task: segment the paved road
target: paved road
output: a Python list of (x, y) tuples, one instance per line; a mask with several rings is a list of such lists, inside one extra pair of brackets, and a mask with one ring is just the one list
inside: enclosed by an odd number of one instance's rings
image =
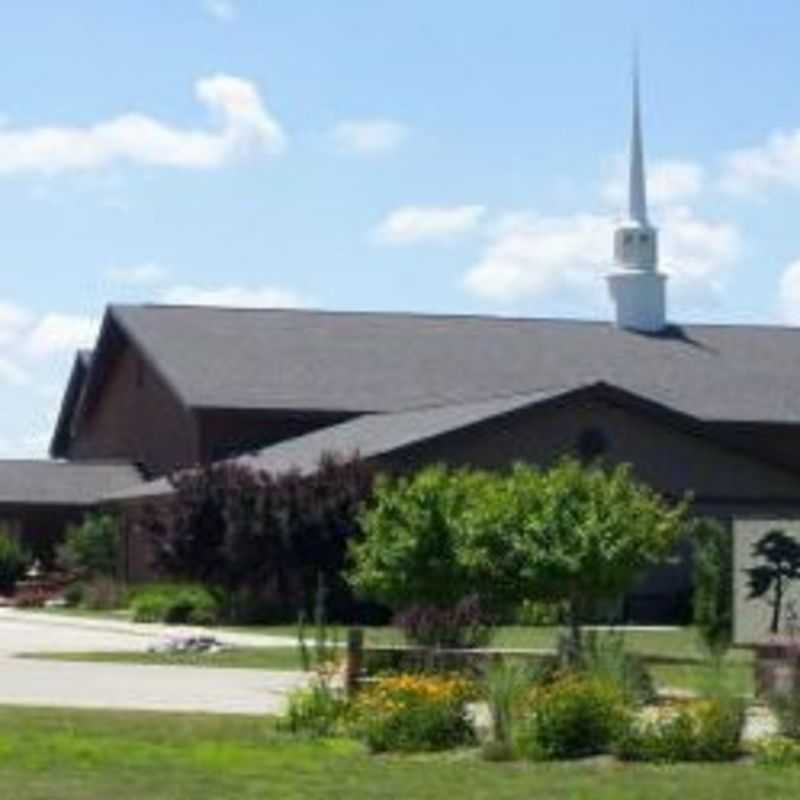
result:
[[(303, 673), (237, 669), (60, 662), (17, 658), (18, 654), (31, 652), (123, 650), (140, 651), (170, 628), (155, 628), (144, 632), (126, 623), (108, 623), (52, 618), (39, 614), (0, 609), (0, 704), (207, 712), (212, 713), (277, 713), (283, 709), (288, 692), (305, 682)], [(281, 645), (287, 641), (243, 634), (219, 637), (237, 644)]]

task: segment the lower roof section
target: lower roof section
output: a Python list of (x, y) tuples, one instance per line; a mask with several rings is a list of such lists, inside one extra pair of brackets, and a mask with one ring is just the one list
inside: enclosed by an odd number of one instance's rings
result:
[[(480, 402), (438, 406), (397, 413), (363, 415), (352, 420), (270, 446), (262, 450), (226, 460), (254, 470), (278, 473), (295, 470), (308, 474), (315, 470), (324, 454), (359, 455), (366, 459), (393, 452), (422, 441), (428, 440), (537, 403), (562, 394), (563, 389), (523, 395), (513, 395)], [(161, 479), (137, 485), (107, 497), (107, 501), (122, 501), (167, 495), (173, 490), (168, 478)]]
[(0, 460), (0, 504), (11, 505), (30, 505), (91, 506), (106, 495), (143, 484), (143, 479), (137, 468), (131, 463), (105, 461), (71, 462), (40, 460)]

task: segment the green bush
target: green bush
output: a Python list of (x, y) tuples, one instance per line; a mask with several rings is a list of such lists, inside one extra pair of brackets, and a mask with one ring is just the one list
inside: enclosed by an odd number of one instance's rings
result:
[(236, 589), (223, 593), (221, 613), (228, 622), (243, 625), (272, 625), (289, 623), (294, 620), (292, 613), (285, 608), (272, 592), (263, 587), (256, 588), (246, 587), (240, 587)]
[(160, 622), (176, 624), (210, 625), (215, 623), (219, 616), (219, 606), (215, 598), (208, 589), (200, 585), (186, 584), (154, 584), (136, 592), (131, 603), (132, 616), (135, 622)]
[(286, 716), (279, 721), (279, 728), (296, 735), (303, 735), (317, 738), (333, 736), (337, 732), (339, 724), (343, 717), (347, 706), (346, 701), (335, 693), (327, 682), (322, 680), (315, 680), (309, 688), (297, 690), (290, 695)]
[(113, 576), (117, 569), (120, 537), (118, 519), (110, 514), (93, 514), (87, 515), (81, 525), (69, 527), (64, 542), (57, 550), (57, 560), (60, 566), (68, 571), (87, 576)]
[(163, 593), (153, 591), (149, 591), (136, 595), (131, 604), (131, 612), (133, 621), (141, 623), (151, 623), (163, 621), (165, 615), (166, 603), (165, 597)]
[(0, 594), (12, 594), (16, 586), (17, 581), (22, 579), (25, 575), (29, 564), (29, 557), (17, 539), (4, 527), (0, 525)]
[(62, 596), (67, 607), (74, 608), (81, 606), (84, 601), (85, 587), (84, 583), (79, 581), (80, 582), (74, 582), (65, 588)]
[(781, 736), (796, 740), (800, 739), (800, 690), (795, 689), (787, 694), (772, 693), (768, 697), (768, 704), (777, 719)]
[(359, 728), (359, 734), (372, 752), (406, 752), (437, 751), (475, 743), (474, 731), (464, 709), (440, 704), (412, 704), (394, 714), (363, 719)]
[(522, 626), (555, 626), (563, 624), (566, 619), (566, 608), (563, 603), (534, 601), (529, 599), (523, 601), (516, 614), (515, 623)]
[(84, 583), (74, 585), (73, 596), (79, 595), (79, 601), (83, 607), (92, 610), (113, 610), (125, 607), (127, 598), (127, 589), (125, 585), (108, 576), (99, 575)]
[(625, 638), (622, 632), (614, 631), (604, 632), (590, 631), (586, 636), (581, 668), (587, 674), (616, 686), (629, 704), (642, 704), (653, 702), (657, 695), (653, 679), (642, 657), (625, 649)]
[(757, 763), (770, 766), (800, 766), (800, 742), (790, 738), (779, 736), (765, 739), (756, 742), (753, 747), (753, 752)]
[(439, 675), (401, 674), (383, 678), (357, 696), (349, 712), (349, 730), (351, 734), (365, 742), (372, 752), (409, 752), (438, 751), (476, 743), (476, 736), (467, 709), (467, 700), (474, 696), (474, 686), (464, 678)]
[(694, 622), (703, 645), (713, 657), (720, 659), (731, 646), (733, 633), (733, 560), (731, 532), (715, 520), (701, 519), (694, 523), (691, 536), (695, 546), (694, 559), (694, 585), (693, 608)]
[(611, 683), (580, 674), (567, 674), (547, 686), (536, 688), (531, 697), (531, 711), (520, 723), (517, 738), (517, 748), (522, 755), (537, 760), (548, 760), (577, 758), (607, 752), (623, 727), (628, 712), (622, 693)]
[(668, 707), (657, 711), (650, 717), (630, 718), (627, 726), (618, 736), (615, 745), (615, 752), (622, 760), (633, 761), (666, 762), (726, 761), (735, 759), (740, 753), (742, 732), (745, 720), (745, 707), (743, 702), (732, 699), (713, 698), (693, 701), (682, 705), (676, 709)]
[(484, 748), (484, 756), (491, 760), (499, 760), (498, 756), (511, 749), (513, 727), (519, 706), (530, 683), (530, 677), (522, 665), (504, 662), (491, 666), (486, 677), (486, 695), (492, 722), (492, 732), (493, 742), (498, 746)]

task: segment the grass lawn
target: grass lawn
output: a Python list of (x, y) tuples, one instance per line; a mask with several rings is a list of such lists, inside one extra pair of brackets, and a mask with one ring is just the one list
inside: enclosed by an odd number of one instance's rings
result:
[[(714, 676), (698, 645), (697, 633), (690, 627), (672, 629), (632, 630), (625, 632), (626, 648), (645, 657), (659, 686), (697, 690), (705, 688)], [(556, 627), (501, 626), (496, 632), (492, 645), (498, 647), (544, 649), (554, 649), (561, 629)], [(734, 649), (728, 655), (726, 661), (726, 678), (732, 690), (742, 694), (753, 694), (753, 658), (750, 650)], [(402, 634), (397, 628), (372, 626), (365, 628), (366, 645), (394, 645), (403, 644)], [(274, 635), (291, 636), (297, 634), (294, 626), (271, 626), (252, 628), (226, 628), (230, 630), (270, 633)], [(339, 632), (339, 639), (343, 640), (346, 632), (343, 627)], [(313, 629), (308, 629), (308, 635), (313, 637)]]
[(198, 666), (222, 668), (245, 668), (287, 671), (300, 670), (302, 667), (297, 648), (291, 647), (278, 647), (274, 648), (244, 648), (216, 653), (189, 653), (185, 654), (137, 652), (125, 651), (103, 652), (31, 653), (23, 654), (19, 657), (76, 662), (128, 663), (150, 665)]
[(574, 764), (485, 764), (469, 752), (415, 757), (373, 757), (358, 745), (347, 741), (310, 742), (282, 737), (268, 718), (0, 708), (0, 780), (4, 796), (18, 800), (94, 800), (107, 796), (119, 800), (278, 800), (328, 800), (336, 796), (373, 800), (439, 800), (447, 796), (471, 800), (692, 800), (723, 800), (742, 796), (752, 800), (795, 797), (800, 780), (800, 769), (763, 768), (750, 763), (665, 767), (622, 765), (606, 759)]
[[(635, 630), (626, 631), (625, 636), (628, 648), (653, 661), (663, 661), (673, 664), (697, 661), (700, 657), (696, 632), (690, 627), (669, 629)], [(554, 648), (561, 629), (554, 626), (512, 626), (499, 626), (491, 644), (498, 647), (546, 649)], [(231, 632), (296, 637), (297, 625), (247, 626), (222, 626), (214, 629), (223, 637), (226, 631)], [(364, 628), (366, 645), (400, 645), (404, 643), (402, 633), (396, 628), (388, 626), (368, 626)], [(104, 612), (70, 609), (47, 609), (40, 612), (62, 616), (77, 615), (85, 618), (127, 620), (130, 616), (128, 611)], [(752, 664), (751, 652), (736, 649), (729, 656), (729, 660), (736, 664)], [(345, 641), (346, 626), (332, 626), (330, 632), (337, 632), (340, 643)], [(310, 624), (306, 629), (306, 635), (313, 639), (314, 629)], [(142, 631), (148, 630), (146, 624), (142, 624)]]
[[(697, 635), (692, 627), (644, 630), (638, 629), (625, 632), (626, 642), (630, 649), (649, 657), (695, 658), (699, 656)], [(511, 625), (498, 627), (492, 641), (493, 646), (515, 648), (549, 649), (555, 647), (559, 634), (564, 629), (554, 626), (524, 626)], [(405, 643), (400, 629), (388, 626), (368, 626), (364, 628), (366, 644), (371, 645), (399, 645)], [(297, 626), (278, 625), (277, 626), (219, 627), (221, 634), (226, 631), (295, 637), (297, 633)], [(340, 641), (344, 641), (347, 628), (332, 626), (331, 632), (337, 632)], [(743, 651), (737, 651), (735, 658), (746, 659), (750, 656)], [(313, 626), (306, 626), (306, 634), (310, 639), (314, 634)]]
[[(644, 656), (659, 687), (698, 690), (705, 689), (716, 676), (708, 663), (699, 656), (694, 632), (690, 629), (663, 631), (632, 631), (625, 634), (628, 649)], [(169, 665), (248, 668), (279, 670), (296, 670), (301, 668), (297, 649), (293, 647), (276, 647), (272, 648), (243, 648), (215, 654), (154, 654), (143, 652), (96, 652), (29, 654), (23, 656), (58, 660)], [(500, 629), (495, 640), (496, 646), (517, 647), (550, 648), (554, 645), (558, 632), (556, 628), (526, 628), (510, 627)], [(726, 662), (725, 678), (730, 689), (740, 694), (748, 695), (753, 693), (753, 669), (751, 652), (736, 649), (730, 653)], [(391, 628), (367, 628), (366, 637), (369, 644), (401, 643), (400, 635)], [(289, 632), (288, 628), (263, 629), (283, 635)]]

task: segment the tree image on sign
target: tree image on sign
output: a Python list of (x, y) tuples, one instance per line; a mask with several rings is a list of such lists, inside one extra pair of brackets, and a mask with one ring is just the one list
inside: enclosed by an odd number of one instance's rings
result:
[(748, 600), (764, 598), (771, 594), (768, 602), (772, 609), (770, 634), (778, 634), (787, 590), (793, 581), (800, 579), (800, 541), (780, 529), (773, 529), (764, 534), (752, 547), (752, 557), (766, 563), (743, 570), (747, 573), (749, 591)]

